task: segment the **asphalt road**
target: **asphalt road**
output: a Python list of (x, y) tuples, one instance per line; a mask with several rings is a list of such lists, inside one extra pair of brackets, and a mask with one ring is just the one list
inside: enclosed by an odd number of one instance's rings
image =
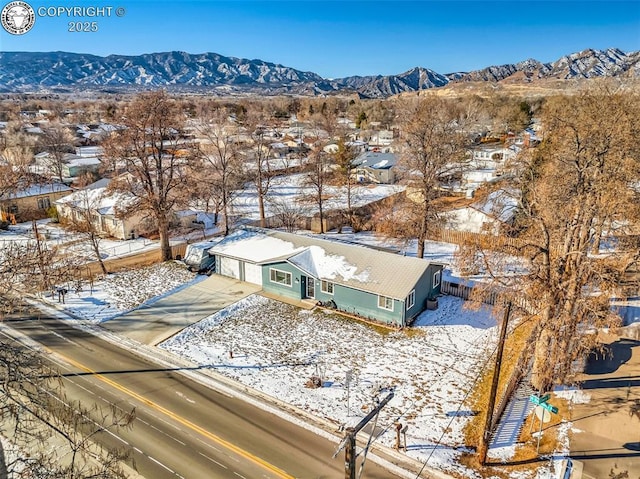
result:
[[(344, 478), (344, 454), (331, 459), (337, 445), (289, 422), (237, 399), (212, 390), (182, 375), (179, 370), (166, 369), (90, 334), (53, 319), (11, 321), (7, 324), (45, 346), (64, 375), (68, 398), (81, 400), (88, 405), (95, 404), (106, 406), (111, 403), (125, 411), (136, 410), (136, 418), (132, 429), (98, 435), (99, 440), (132, 451), (130, 463), (144, 477), (158, 479), (182, 477), (187, 479), (214, 478)], [(362, 478), (390, 478), (397, 477), (368, 460)]]
[(640, 478), (640, 341), (631, 339), (601, 335), (606, 347), (602, 354), (589, 356), (584, 373), (580, 377), (583, 392), (590, 398), (587, 402), (572, 404), (571, 419), (574, 429), (571, 440), (571, 459), (582, 463), (582, 478), (587, 479), (595, 479), (615, 477), (633, 479)]

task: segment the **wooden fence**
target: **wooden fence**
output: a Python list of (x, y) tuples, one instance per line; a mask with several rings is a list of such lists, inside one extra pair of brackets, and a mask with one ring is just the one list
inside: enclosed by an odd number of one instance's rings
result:
[(461, 245), (478, 245), (488, 249), (501, 248), (508, 247), (514, 250), (514, 255), (518, 250), (523, 250), (528, 246), (532, 246), (530, 243), (517, 238), (481, 233), (477, 233), (445, 229), (432, 230), (428, 234), (428, 239), (435, 241), (439, 241)]
[[(490, 429), (491, 433), (493, 433), (513, 394), (528, 371), (530, 367), (530, 358), (525, 354), (520, 354), (515, 367), (508, 381), (505, 389), (493, 413)], [(471, 285), (447, 281), (442, 281), (441, 286), (441, 293), (459, 297), (465, 300), (474, 299), (490, 305), (494, 305), (501, 301), (501, 293), (497, 291), (484, 291), (480, 294), (474, 294), (474, 287)], [(513, 305), (522, 309), (530, 314), (536, 314), (537, 308), (522, 297), (510, 297), (509, 300)]]

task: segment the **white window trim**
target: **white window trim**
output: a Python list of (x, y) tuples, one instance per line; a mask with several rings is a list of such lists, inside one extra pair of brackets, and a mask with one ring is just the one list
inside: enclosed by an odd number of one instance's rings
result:
[[(269, 268), (270, 273), (269, 275), (269, 279), (271, 283), (292, 287), (292, 273), (274, 268)], [(287, 283), (280, 282), (276, 281), (274, 281), (272, 276), (272, 272), (279, 272), (284, 274), (288, 276), (289, 282)]]
[(406, 304), (406, 310), (408, 310), (412, 308), (415, 304), (415, 289), (411, 291), (407, 297)]
[[(381, 309), (389, 311), (394, 311), (394, 302), (393, 298), (381, 295), (378, 295), (378, 308)], [(389, 299), (391, 303), (391, 307), (390, 308), (383, 306), (381, 306), (381, 300), (382, 298)]]
[(432, 288), (435, 288), (440, 285), (441, 281), (441, 271), (436, 271), (433, 276), (433, 283)]
[[(334, 292), (335, 284), (329, 281), (323, 280), (321, 280), (321, 292), (326, 294), (333, 295), (334, 295)], [(331, 291), (328, 291), (328, 289), (329, 288), (325, 287), (330, 285), (331, 287)]]

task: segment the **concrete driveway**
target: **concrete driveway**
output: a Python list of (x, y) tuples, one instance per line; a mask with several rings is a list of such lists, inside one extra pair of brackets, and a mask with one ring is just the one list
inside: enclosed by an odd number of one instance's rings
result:
[(215, 275), (208, 278), (148, 305), (144, 305), (137, 309), (102, 324), (108, 330), (128, 337), (146, 345), (156, 345), (179, 332), (183, 329), (243, 298), (261, 290), (260, 286), (230, 278)]

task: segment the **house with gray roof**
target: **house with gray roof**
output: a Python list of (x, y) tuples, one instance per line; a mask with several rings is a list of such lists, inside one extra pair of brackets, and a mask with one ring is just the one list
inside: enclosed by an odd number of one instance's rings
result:
[(397, 163), (397, 158), (395, 154), (389, 152), (367, 151), (357, 157), (353, 162), (355, 169), (355, 176), (359, 182), (386, 184), (391, 184), (395, 183), (395, 179), (394, 168)]
[(435, 299), (439, 295), (443, 265), (412, 257), (402, 256), (361, 246), (320, 239), (316, 237), (269, 230), (251, 229), (241, 229), (231, 234), (210, 249), (209, 254), (216, 257), (215, 271), (219, 274), (261, 285), (264, 291), (273, 295), (295, 300), (310, 300), (362, 318), (398, 327), (408, 326), (417, 315), (427, 307), (427, 301)]

